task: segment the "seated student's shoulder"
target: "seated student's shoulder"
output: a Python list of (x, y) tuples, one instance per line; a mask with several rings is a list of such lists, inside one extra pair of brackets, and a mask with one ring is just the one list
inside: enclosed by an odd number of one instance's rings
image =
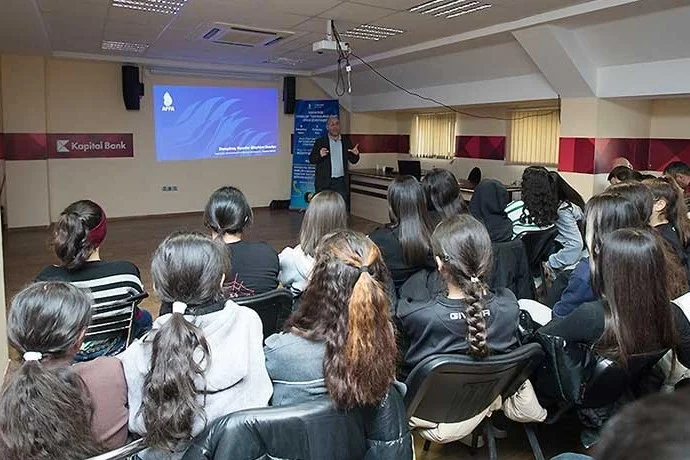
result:
[(398, 302), (396, 313), (396, 316), (402, 320), (421, 313), (437, 308), (439, 304), (436, 297), (422, 300), (417, 300), (407, 297), (409, 298), (401, 298)]
[(63, 267), (55, 265), (50, 265), (43, 268), (34, 281), (59, 281), (68, 280), (67, 274), (67, 270)]
[(102, 356), (90, 361), (73, 364), (73, 368), (77, 374), (79, 374), (89, 388), (93, 386), (116, 385), (125, 380), (124, 372), (122, 362), (114, 356)]

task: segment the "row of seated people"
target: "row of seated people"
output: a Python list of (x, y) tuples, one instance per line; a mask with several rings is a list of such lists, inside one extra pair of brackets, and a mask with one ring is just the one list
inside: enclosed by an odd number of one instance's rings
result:
[[(233, 256), (225, 235), (238, 235), (237, 229), (214, 224), (207, 205), (206, 220), (217, 241), (222, 237), (227, 249), (220, 249), (211, 239), (195, 234), (175, 234), (164, 241), (154, 256), (151, 270), (157, 295), (173, 312), (159, 317), (150, 333), (121, 353), (128, 394), (122, 406), (131, 431), (144, 436), (151, 447), (178, 452), (205, 424), (222, 415), (242, 408), (266, 405), (273, 395), (273, 405), (329, 395), (340, 408), (377, 402), (395, 381), (397, 350), (389, 311), (395, 311), (402, 331), (414, 345), (405, 354), (403, 369), (425, 353), (466, 353), (478, 358), (508, 351), (519, 344), (517, 299), (508, 289), (489, 290), (488, 280), (493, 260), (491, 230), (468, 215), (450, 215), (430, 234), (427, 254), (445, 286), (428, 290), (430, 298), (393, 307), (390, 274), (395, 269), (386, 264), (385, 244), (373, 245), (371, 240), (353, 232), (339, 232), (317, 240), (298, 309), (285, 326), (288, 333), (268, 338), (265, 353), (261, 348), (261, 326), (257, 316), (228, 300), (222, 286)], [(64, 285), (49, 283), (30, 287), (15, 298), (11, 307), (9, 333), (13, 346), (24, 353), (26, 361), (6, 393), (11, 403), (13, 385), (38, 362), (38, 370), (60, 372), (80, 346), (86, 318), (67, 326), (72, 335), (59, 337), (70, 346), (36, 349), (46, 341), (31, 337), (22, 344), (22, 333), (13, 333), (14, 328), (25, 327), (38, 312), (21, 312), (32, 307), (54, 317), (43, 318), (45, 324), (55, 325), (64, 305), (79, 304), (76, 292), (64, 292)], [(588, 245), (594, 261), (605, 246), (605, 229), (637, 228), (635, 248), (658, 244), (664, 259), (649, 271), (657, 276), (644, 278), (645, 283), (662, 276), (668, 287), (667, 253), (651, 233), (643, 229), (641, 208), (620, 193), (612, 191), (596, 198), (604, 204), (597, 208), (593, 199), (587, 210)], [(128, 431), (114, 393), (99, 401), (109, 387), (122, 395), (123, 384), (117, 390), (117, 362), (102, 359), (73, 368), (81, 375), (90, 393), (97, 415), (92, 424), (98, 442), (91, 447), (117, 446)], [(595, 292), (608, 301), (594, 306), (593, 323), (584, 327), (597, 337), (612, 336), (611, 351), (620, 345), (617, 335), (604, 327), (606, 310), (617, 304), (601, 284)], [(105, 227), (104, 212), (94, 204), (101, 215), (90, 225), (86, 222), (79, 241), (91, 244), (91, 252), (80, 248), (85, 264), (98, 262), (99, 235), (90, 236), (91, 230)], [(426, 212), (426, 197), (416, 181), (403, 177), (394, 185), (410, 186), (418, 216)], [(526, 386), (516, 403), (523, 403), (535, 420), (543, 420), (545, 413)], [(160, 391), (170, 384), (165, 377), (187, 379), (189, 394), (173, 398)], [(679, 358), (687, 366), (682, 347), (687, 337), (685, 316), (676, 314), (669, 322), (679, 328)], [(414, 421), (431, 439), (443, 441), (445, 431), (421, 421)], [(659, 303), (659, 296), (666, 298), (666, 311), (670, 296), (641, 283), (635, 283)], [(3, 437), (16, 443), (11, 448), (25, 449), (28, 435)], [(25, 330), (25, 334), (54, 334), (55, 326)], [(305, 217), (304, 234), (320, 200), (317, 196)], [(649, 343), (671, 349), (677, 344), (663, 340), (656, 342), (652, 331)], [(224, 187), (213, 195), (242, 196), (238, 190)], [(618, 208), (632, 209), (628, 221), (619, 220)], [(237, 354), (215, 352), (225, 359), (213, 361), (213, 350), (239, 350)], [(454, 439), (465, 433), (468, 427), (451, 427)], [(630, 262), (629, 268), (640, 262), (652, 266), (648, 257)], [(41, 308), (49, 302), (57, 302), (58, 309)], [(178, 420), (180, 403), (189, 409)], [(362, 362), (347, 361), (344, 357), (357, 356)], [(407, 312), (420, 313), (416, 323)], [(38, 410), (41, 400), (26, 406)], [(626, 255), (613, 251), (613, 261)], [(251, 391), (242, 385), (252, 379)], [(402, 220), (386, 228), (402, 227)], [(18, 450), (16, 458), (30, 458)], [(399, 247), (404, 248), (404, 238), (398, 238)], [(242, 223), (252, 220), (249, 211)], [(619, 286), (608, 289), (619, 293)]]

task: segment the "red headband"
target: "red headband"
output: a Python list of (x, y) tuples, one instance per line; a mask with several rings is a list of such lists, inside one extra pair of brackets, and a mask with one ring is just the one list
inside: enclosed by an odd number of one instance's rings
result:
[(92, 229), (88, 231), (87, 236), (88, 241), (95, 247), (93, 248), (99, 247), (105, 239), (107, 232), (107, 222), (106, 215), (103, 209), (99, 206), (101, 213), (101, 219), (99, 223)]

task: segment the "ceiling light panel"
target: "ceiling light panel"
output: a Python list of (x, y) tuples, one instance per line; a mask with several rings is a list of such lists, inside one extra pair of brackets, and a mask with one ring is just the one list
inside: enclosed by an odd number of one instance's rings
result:
[(126, 52), (131, 53), (143, 53), (148, 48), (148, 44), (128, 42), (118, 41), (104, 40), (101, 47), (103, 50), (112, 51)]
[(491, 8), (492, 4), (477, 0), (431, 0), (410, 8), (408, 12), (450, 19)]
[(188, 0), (112, 0), (112, 6), (146, 12), (174, 15), (178, 13)]
[(405, 32), (403, 30), (371, 24), (363, 24), (359, 26), (342, 33), (340, 35), (344, 37), (366, 40), (378, 41), (384, 39), (396, 36)]

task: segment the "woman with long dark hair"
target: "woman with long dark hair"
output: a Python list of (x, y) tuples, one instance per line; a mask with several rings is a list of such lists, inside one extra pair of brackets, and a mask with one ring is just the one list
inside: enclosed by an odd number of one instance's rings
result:
[(316, 194), (311, 200), (305, 213), (300, 232), (300, 244), (293, 248), (287, 247), (279, 254), (280, 268), (279, 280), (283, 286), (291, 290), (294, 296), (301, 294), (309, 280), (314, 261), (316, 247), (323, 236), (338, 230), (346, 229), (348, 225), (348, 217), (345, 202), (341, 195), (332, 191), (324, 191)]
[(271, 396), (271, 384), (266, 371), (262, 343), (263, 337), (261, 320), (254, 311), (223, 299), (222, 283), (229, 266), (226, 252), (220, 244), (199, 233), (176, 233), (161, 242), (153, 257), (151, 271), (155, 291), (162, 301), (172, 304), (172, 314), (161, 315), (154, 323), (153, 329), (141, 339), (136, 341), (118, 357), (122, 360), (127, 380), (130, 409), (129, 427), (131, 432), (141, 435), (154, 450), (139, 456), (168, 454), (165, 458), (179, 458), (188, 442), (214, 420), (229, 413), (248, 408), (266, 406)]
[[(80, 200), (69, 205), (60, 215), (57, 221), (52, 227), (52, 246), (61, 264), (45, 267), (37, 277), (37, 281), (52, 281), (56, 280), (70, 282), (76, 286), (90, 290), (96, 305), (120, 301), (137, 294), (143, 293), (144, 289), (139, 270), (133, 263), (126, 261), (107, 261), (101, 259), (100, 249), (107, 235), (107, 217), (101, 206), (90, 200)], [(76, 356), (76, 360), (83, 361), (104, 355), (114, 355), (123, 350), (126, 345), (122, 339), (91, 341), (84, 343), (81, 350)], [(152, 317), (147, 311), (136, 308), (132, 334), (138, 338), (151, 328)]]
[(212, 238), (224, 243), (230, 257), (232, 269), (226, 280), (225, 295), (232, 298), (248, 296), (264, 293), (276, 289), (278, 285), (278, 275), (280, 268), (277, 252), (270, 246), (264, 242), (254, 242), (243, 240), (253, 221), (253, 211), (245, 196), (239, 189), (229, 186), (219, 188), (213, 193), (206, 204), (204, 215), (204, 224), (211, 232)]
[(121, 363), (115, 357), (101, 357), (86, 363), (71, 364), (91, 318), (91, 297), (84, 291), (66, 282), (39, 282), (29, 286), (16, 295), (10, 305), (7, 332), (10, 345), (22, 355), (22, 362), (9, 378), (0, 399), (0, 450), (5, 460), (47, 460), (58, 459), (79, 460), (124, 445), (127, 439), (127, 424), (128, 416), (126, 384)]
[(647, 224), (640, 218), (640, 213), (634, 203), (619, 194), (611, 193), (603, 193), (592, 198), (586, 206), (585, 219), (585, 243), (589, 252), (589, 257), (584, 258), (577, 264), (569, 278), (568, 284), (561, 296), (559, 301), (554, 304), (552, 313), (555, 318), (568, 316), (582, 304), (596, 300), (596, 296), (592, 287), (590, 266), (593, 255), (600, 250), (601, 242), (606, 235), (620, 228), (644, 228)]
[(504, 185), (497, 180), (489, 179), (485, 179), (476, 186), (470, 202), (470, 211), (473, 217), (474, 217), (484, 224), (493, 243), (498, 243), (511, 241), (513, 234), (513, 229), (512, 222), (508, 217), (505, 210), (510, 201), (508, 192)]
[(559, 204), (555, 181), (546, 168), (539, 166), (530, 166), (523, 171), (521, 189), (521, 199), (510, 203), (505, 210), (509, 218), (513, 223), (513, 238), (524, 232), (540, 231), (552, 227), (558, 219), (558, 210)]
[(669, 301), (665, 257), (661, 240), (650, 228), (625, 228), (616, 230), (600, 238), (601, 243), (593, 253), (594, 263), (592, 278), (596, 300), (583, 305), (563, 320), (555, 320), (539, 330), (545, 334), (561, 337), (566, 340), (594, 345), (596, 352), (624, 366), (628, 365), (633, 357), (675, 349), (679, 361), (686, 367), (690, 365), (690, 324), (681, 309)]
[(450, 171), (446, 169), (435, 168), (426, 173), (421, 182), (424, 190), (431, 224), (435, 227), (439, 222), (445, 219), (468, 211), (467, 205), (462, 195), (459, 184), (454, 174)]
[[(433, 234), (432, 241), (435, 258), (439, 271), (445, 283), (445, 291), (428, 302), (411, 302), (401, 298), (396, 313), (402, 328), (410, 343), (404, 358), (403, 368), (405, 375), (427, 357), (439, 354), (465, 354), (480, 360), (490, 355), (506, 353), (518, 347), (519, 308), (517, 300), (510, 290), (502, 288), (491, 291), (486, 283), (492, 272), (493, 254), (491, 241), (487, 231), (481, 223), (469, 215), (460, 215), (445, 220), (438, 225)], [(494, 406), (485, 410), (482, 416), (441, 429), (437, 426), (430, 427), (428, 422), (413, 423), (423, 428), (422, 434), (425, 438), (438, 442), (449, 442), (468, 436)], [(536, 405), (533, 421), (542, 421), (546, 416), (546, 411)], [(530, 385), (529, 392), (534, 395)]]
[(324, 237), (317, 249), (311, 279), (302, 295), (299, 307), (287, 321), (284, 333), (273, 335), (266, 340), (266, 365), (274, 385), (272, 405), (285, 405), (322, 397), (327, 394), (338, 408), (345, 409), (377, 404), (387, 393), (395, 378), (397, 350), (393, 326), (389, 318), (390, 299), (386, 287), (390, 278), (378, 248), (364, 235), (351, 231), (342, 231)]
[(400, 287), (411, 275), (423, 268), (434, 268), (431, 252), (430, 233), (431, 224), (428, 216), (426, 200), (422, 186), (416, 178), (409, 176), (400, 176), (393, 180), (388, 189), (388, 198), (390, 223), (377, 229), (369, 235), (371, 240), (375, 242), (380, 249), (385, 262), (391, 272), (396, 289)]
[(690, 242), (690, 219), (688, 219), (687, 210), (683, 197), (683, 192), (671, 177), (660, 177), (645, 182), (654, 196), (654, 202), (650, 225), (657, 230), (662, 237), (668, 242), (678, 257), (681, 264), (687, 268), (687, 262), (686, 249)]

